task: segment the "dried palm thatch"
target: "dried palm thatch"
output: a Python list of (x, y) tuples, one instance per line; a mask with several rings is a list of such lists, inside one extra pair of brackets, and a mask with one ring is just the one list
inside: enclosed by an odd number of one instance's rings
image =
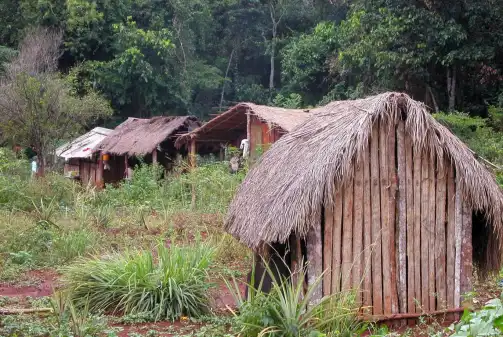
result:
[(112, 154), (119, 155), (142, 156), (152, 152), (157, 146), (168, 138), (187, 131), (200, 125), (195, 116), (161, 116), (148, 119), (129, 118), (124, 122), (115, 128), (113, 132), (102, 141), (95, 149)]
[(290, 109), (260, 105), (245, 102), (236, 105), (225, 112), (218, 115), (197, 129), (178, 138), (175, 145), (179, 147), (186, 143), (193, 138), (197, 138), (202, 141), (218, 139), (229, 140), (236, 136), (233, 131), (241, 129), (246, 130), (247, 114), (255, 115), (261, 120), (274, 127), (278, 127), (287, 132), (291, 131), (298, 125), (307, 119), (309, 115), (307, 111), (300, 109)]
[(424, 105), (401, 93), (386, 93), (364, 99), (349, 101), (337, 101), (313, 110), (311, 117), (277, 142), (264, 154), (259, 163), (250, 172), (240, 187), (230, 206), (225, 226), (227, 231), (255, 250), (263, 243), (285, 242), (292, 232), (305, 236), (311, 226), (321, 221), (323, 207), (333, 203), (333, 193), (328, 193), (352, 178), (354, 161), (358, 158), (368, 143), (373, 125), (377, 122), (393, 125), (405, 117), (405, 127), (413, 142), (413, 146), (441, 159), (445, 156), (453, 163), (468, 203), (475, 209), (484, 213), (494, 233), (489, 239), (493, 249), (490, 265), (495, 268), (499, 267), (502, 245), (502, 227), (503, 197), (492, 173), (477, 160), (473, 152), (461, 141), (431, 116)]

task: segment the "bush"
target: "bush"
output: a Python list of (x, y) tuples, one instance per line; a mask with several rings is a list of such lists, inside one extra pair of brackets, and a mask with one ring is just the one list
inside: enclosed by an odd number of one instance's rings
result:
[(71, 295), (72, 300), (79, 309), (88, 306), (91, 312), (112, 311), (128, 315), (151, 314), (155, 321), (165, 319), (174, 320), (183, 315), (197, 317), (207, 312), (208, 306), (208, 297), (207, 292), (209, 285), (206, 272), (213, 254), (213, 249), (203, 244), (192, 247), (182, 247), (172, 246), (168, 248), (159, 242), (154, 253), (146, 250), (106, 256), (101, 258), (82, 259), (64, 269), (63, 282)]
[[(291, 278), (279, 280), (269, 266), (265, 262), (267, 273), (273, 281), (273, 286), (271, 291), (268, 295), (262, 291), (262, 282), (258, 285), (248, 284), (248, 298), (243, 299), (235, 281), (232, 291), (239, 305), (239, 314), (235, 316), (238, 323), (242, 328), (240, 332), (242, 337), (268, 336), (273, 337), (291, 337), (308, 336), (312, 337), (331, 336), (353, 336), (364, 331), (365, 327), (357, 318), (358, 306), (354, 299), (354, 292), (343, 292), (324, 297), (317, 303), (313, 303), (312, 293), (321, 281), (321, 276), (308, 288), (307, 293), (303, 295), (305, 271), (299, 271), (295, 283)], [(252, 270), (252, 274), (256, 271)]]

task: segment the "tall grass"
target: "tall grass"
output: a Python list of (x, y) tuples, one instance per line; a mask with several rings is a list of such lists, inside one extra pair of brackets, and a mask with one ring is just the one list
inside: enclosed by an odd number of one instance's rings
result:
[(162, 244), (158, 244), (154, 252), (148, 250), (138, 251), (79, 260), (65, 269), (63, 281), (77, 307), (83, 307), (87, 305), (92, 312), (107, 311), (119, 312), (125, 314), (133, 314), (148, 313), (156, 320), (168, 319), (174, 320), (184, 315), (197, 317), (207, 312), (208, 308), (208, 296), (207, 292), (209, 285), (206, 272), (209, 267), (213, 253), (213, 249), (204, 243), (191, 247), (180, 247), (176, 246), (166, 247)]
[[(262, 290), (264, 275), (258, 285), (252, 283), (248, 285), (248, 298), (242, 297), (237, 283), (234, 279), (234, 285), (227, 284), (233, 293), (238, 304), (239, 313), (235, 316), (241, 328), (240, 335), (244, 337), (260, 336), (281, 337), (296, 337), (311, 336), (315, 337), (328, 336), (356, 336), (366, 328), (357, 318), (358, 306), (355, 300), (354, 291), (342, 292), (323, 297), (319, 302), (313, 302), (313, 292), (322, 280), (322, 275), (304, 292), (305, 269), (296, 273), (296, 278), (285, 278), (279, 279), (273, 271), (273, 267), (264, 262), (267, 274), (272, 280), (273, 284), (272, 289), (268, 294)], [(252, 281), (254, 278), (255, 270), (252, 270)]]

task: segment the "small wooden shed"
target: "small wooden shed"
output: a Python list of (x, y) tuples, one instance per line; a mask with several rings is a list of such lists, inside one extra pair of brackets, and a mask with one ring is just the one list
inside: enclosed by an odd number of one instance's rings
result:
[(351, 101), (338, 101), (313, 110), (310, 118), (275, 143), (246, 177), (230, 206), (225, 229), (257, 252), (277, 244), (285, 244), (290, 252), (288, 260), (293, 271), (302, 259), (307, 262), (308, 283), (325, 271), (322, 284), (317, 291), (316, 297), (354, 288), (358, 290), (357, 298), (367, 313), (385, 319), (396, 315), (455, 311), (460, 308), (463, 294), (470, 290), (475, 266), (479, 276), (501, 268), (503, 197), (493, 175), (469, 148), (431, 116), (424, 105), (401, 93), (386, 93), (373, 97)]
[(251, 103), (239, 103), (228, 110), (216, 116), (200, 127), (191, 132), (179, 137), (176, 143), (178, 147), (185, 145), (189, 145), (193, 153), (200, 152), (201, 147), (210, 148), (219, 148), (220, 144), (229, 144), (238, 148), (243, 139), (249, 139), (250, 153), (253, 157), (259, 149), (267, 150), (271, 144), (275, 142), (308, 117), (308, 111), (299, 109), (289, 109), (259, 105)]
[(93, 152), (96, 146), (112, 132), (111, 129), (96, 127), (87, 133), (63, 145), (56, 149), (56, 154), (57, 156), (65, 159), (64, 172), (65, 176), (79, 180), (86, 185), (88, 184), (95, 185), (96, 181), (100, 179), (98, 171), (98, 157)]
[[(98, 144), (95, 151), (100, 153), (100, 159), (101, 166), (105, 166), (103, 163), (103, 155), (108, 156), (108, 161), (109, 171), (114, 171), (119, 170), (120, 174), (120, 179), (127, 177), (128, 173), (128, 169), (131, 165), (131, 161), (138, 157), (142, 157), (146, 163), (157, 163), (169, 170), (172, 166), (177, 154), (187, 154), (175, 148), (174, 144), (177, 137), (181, 134), (187, 133), (200, 126), (196, 117), (192, 116), (160, 116), (149, 119), (129, 118), (124, 122), (118, 126), (104, 139)], [(108, 183), (105, 170), (104, 183)]]

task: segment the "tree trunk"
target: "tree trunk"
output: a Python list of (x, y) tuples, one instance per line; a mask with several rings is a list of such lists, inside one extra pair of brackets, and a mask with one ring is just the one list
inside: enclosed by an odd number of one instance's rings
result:
[(431, 99), (433, 104), (434, 110), (437, 114), (439, 112), (439, 108), (434, 95), (432, 91), (431, 86), (428, 85), (427, 87), (427, 91), (430, 96)]
[(455, 66), (453, 66), (447, 70), (447, 78), (448, 100), (448, 110), (452, 112), (455, 108), (456, 98), (456, 70)]
[(272, 94), (274, 87), (275, 64), (275, 60), (276, 40), (276, 26), (273, 25), (273, 32), (271, 44), (270, 63), (270, 67), (269, 88), (270, 92), (272, 96)]
[(234, 53), (236, 48), (234, 47), (231, 52), (227, 66), (225, 74), (224, 81), (222, 88), (219, 107), (219, 113), (222, 109), (222, 105), (224, 100), (225, 88), (228, 75), (232, 61)]

